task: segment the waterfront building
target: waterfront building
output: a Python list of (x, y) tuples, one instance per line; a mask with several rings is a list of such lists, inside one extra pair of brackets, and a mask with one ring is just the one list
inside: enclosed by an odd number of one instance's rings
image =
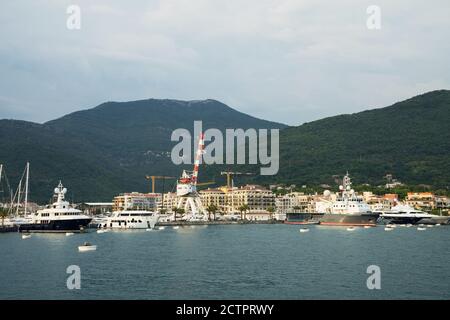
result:
[(153, 211), (157, 210), (160, 205), (161, 201), (161, 194), (157, 193), (145, 193), (133, 192), (131, 193), (127, 193), (121, 194), (113, 199), (112, 209), (113, 211), (134, 210), (148, 210)]
[(363, 199), (369, 206), (371, 211), (374, 212), (378, 212), (382, 211), (383, 212), (388, 211), (392, 208), (392, 203), (390, 199), (390, 195), (387, 199), (385, 196), (376, 195), (371, 192), (363, 192), (362, 197), (363, 195)]
[(301, 192), (292, 192), (285, 195), (279, 196), (275, 198), (276, 212), (280, 214), (284, 214), (292, 212), (304, 212), (311, 213), (315, 211), (314, 196), (312, 195), (307, 195)]
[(163, 205), (164, 209), (168, 212), (172, 213), (174, 207), (177, 207), (179, 197), (178, 199), (176, 192), (169, 192), (164, 194)]
[(85, 214), (92, 215), (103, 214), (107, 213), (112, 212), (113, 203), (111, 202), (91, 202), (87, 203), (84, 203), (80, 205), (80, 210), (84, 211)]
[(207, 188), (209, 189), (202, 190), (199, 192), (201, 200), (201, 202), (204, 208), (206, 208), (212, 205), (216, 206), (218, 208), (218, 212), (225, 212), (226, 195), (226, 191), (222, 188)]
[(450, 210), (450, 198), (449, 198), (445, 196), (436, 196), (435, 199), (435, 208), (441, 211), (441, 213), (446, 213), (448, 214)]
[(435, 208), (435, 197), (433, 193), (429, 192), (408, 192), (405, 200), (406, 204), (414, 208), (416, 208), (426, 210), (430, 210)]
[(249, 209), (247, 213), (267, 211), (270, 207), (275, 208), (275, 196), (273, 192), (261, 186), (257, 185), (247, 185), (237, 188), (233, 188), (227, 191), (225, 197), (224, 211), (231, 214), (240, 213), (239, 208), (244, 205), (248, 205)]

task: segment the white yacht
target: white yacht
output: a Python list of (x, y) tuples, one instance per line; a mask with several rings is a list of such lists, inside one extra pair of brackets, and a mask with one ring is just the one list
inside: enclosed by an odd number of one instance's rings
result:
[[(374, 226), (376, 225), (379, 214), (371, 211), (369, 206), (362, 197), (357, 195), (355, 191), (351, 187), (351, 182), (348, 172), (343, 179), (343, 184), (339, 186), (339, 192), (335, 201), (329, 201), (329, 205), (322, 217), (319, 220), (321, 225), (344, 226)], [(330, 192), (325, 191), (326, 195), (329, 196)]]
[(86, 215), (80, 210), (73, 208), (68, 201), (65, 201), (64, 197), (67, 192), (60, 180), (58, 187), (54, 189), (56, 200), (53, 204), (49, 205), (44, 209), (38, 211), (30, 216), (28, 216), (26, 222), (20, 223), (18, 225), (20, 232), (56, 232), (79, 231), (85, 228), (90, 222), (92, 218)]
[(431, 214), (412, 208), (411, 206), (399, 204), (391, 208), (389, 212), (382, 213), (380, 216), (383, 220), (389, 223), (400, 224), (448, 224), (450, 217), (446, 216), (440, 216)]
[(158, 221), (159, 220), (159, 216), (156, 212), (143, 210), (124, 210), (114, 212), (111, 216), (107, 218), (105, 223), (98, 226), (101, 228), (124, 229), (153, 229)]

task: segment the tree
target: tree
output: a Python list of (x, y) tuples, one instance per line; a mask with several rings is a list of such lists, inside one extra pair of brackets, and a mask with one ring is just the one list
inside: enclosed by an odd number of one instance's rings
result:
[(274, 219), (273, 218), (273, 213), (275, 212), (275, 208), (274, 207), (270, 207), (268, 208), (267, 209), (268, 213), (269, 211), (270, 220)]
[(185, 211), (184, 209), (176, 207), (173, 207), (172, 210), (174, 213), (174, 221), (176, 221), (176, 216), (179, 212), (179, 214), (183, 214)]
[(2, 222), (2, 227), (4, 227), (4, 220), (8, 215), (8, 210), (6, 208), (2, 207), (0, 209), (0, 215)]
[(248, 205), (246, 204), (243, 205), (238, 208), (241, 214), (241, 220), (247, 219), (246, 218), (246, 214), (249, 209), (250, 209)]
[(213, 214), (214, 218), (214, 222), (216, 219), (216, 213), (218, 209), (216, 205), (212, 204), (210, 205), (206, 208), (206, 209), (208, 213), (208, 220), (210, 220), (210, 215)]

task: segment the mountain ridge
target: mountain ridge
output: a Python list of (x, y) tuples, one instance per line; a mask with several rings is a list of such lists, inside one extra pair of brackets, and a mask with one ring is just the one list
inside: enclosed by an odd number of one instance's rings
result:
[[(203, 120), (203, 129), (216, 128), (222, 130), (229, 128), (280, 128), (280, 172), (275, 176), (257, 176), (246, 181), (267, 184), (276, 182), (312, 185), (322, 183), (334, 184), (333, 176), (349, 171), (356, 183), (382, 184), (384, 174), (390, 173), (403, 182), (414, 184), (424, 183), (448, 189), (450, 177), (450, 90), (436, 90), (395, 103), (389, 106), (360, 112), (329, 117), (295, 126), (289, 126), (256, 118), (238, 111), (216, 100), (211, 99), (186, 101), (169, 99), (149, 99), (126, 102), (105, 102), (93, 108), (74, 112), (42, 124), (18, 120), (0, 120), (0, 162), (7, 164), (7, 172), (15, 182), (22, 172), (25, 161), (31, 161), (32, 183), (32, 198), (42, 201), (49, 198), (56, 182), (61, 179), (80, 201), (109, 200), (116, 194), (129, 191), (148, 191), (148, 183), (143, 178), (146, 174), (178, 176), (183, 168), (192, 166), (174, 166), (170, 160), (170, 151), (175, 143), (170, 141), (171, 132), (177, 128), (185, 128), (192, 132), (193, 120)], [(223, 165), (212, 165), (201, 168), (200, 180), (218, 177), (221, 170), (231, 168)], [(258, 172), (260, 165), (255, 166), (233, 166), (233, 169), (243, 169)]]

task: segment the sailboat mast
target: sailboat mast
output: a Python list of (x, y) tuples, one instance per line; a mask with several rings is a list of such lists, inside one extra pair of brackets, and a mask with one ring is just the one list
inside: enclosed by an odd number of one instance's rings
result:
[(21, 196), (22, 181), (23, 175), (21, 179), (20, 179), (18, 188), (17, 193), (17, 200), (16, 215), (20, 214), (19, 213), (20, 202)]
[(27, 208), (28, 200), (29, 182), (29, 162), (27, 162), (26, 171), (26, 179), (25, 192), (25, 196), (24, 211), (25, 217), (27, 214)]

